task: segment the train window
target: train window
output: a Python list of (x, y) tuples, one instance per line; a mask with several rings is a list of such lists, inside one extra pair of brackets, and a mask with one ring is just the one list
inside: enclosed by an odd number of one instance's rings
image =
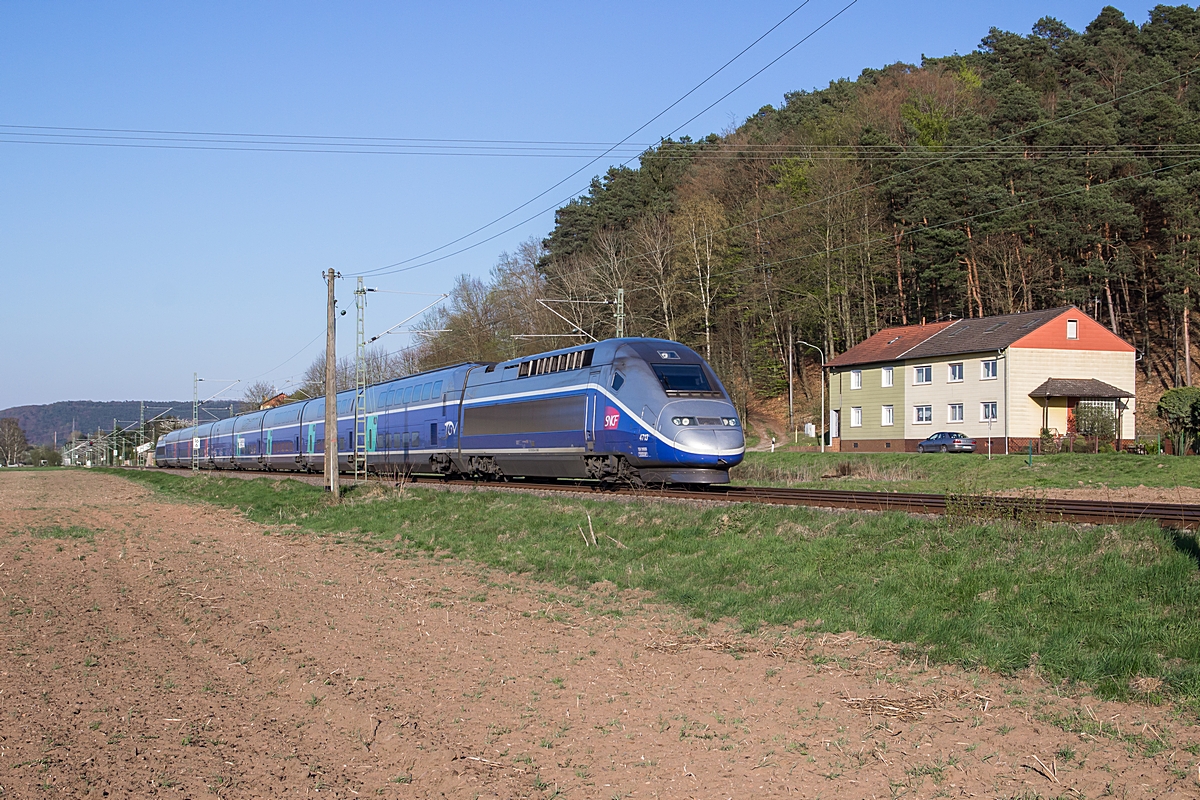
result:
[(619, 391), (625, 380), (621, 373), (614, 371), (611, 383), (611, 385), (614, 391)]
[(431, 395), (432, 387), (432, 383), (426, 383), (423, 388), (421, 396), (421, 400), (424, 401), (430, 399)]
[(654, 364), (652, 367), (664, 390), (671, 392), (712, 392), (711, 386), (700, 365), (696, 364)]
[(404, 388), (403, 403), (408, 404), (411, 400), (412, 393), (413, 387), (409, 386)]
[(550, 356), (533, 359), (520, 363), (518, 377), (526, 377), (546, 374), (559, 371), (585, 368), (592, 364), (594, 349), (590, 348), (586, 350), (575, 351), (555, 356)]
[(433, 386), (432, 395), (435, 398), (440, 398), (442, 391), (443, 381), (438, 381), (434, 382)]
[(414, 447), (420, 447), (420, 437), (419, 432), (414, 432), (410, 435), (411, 445)]

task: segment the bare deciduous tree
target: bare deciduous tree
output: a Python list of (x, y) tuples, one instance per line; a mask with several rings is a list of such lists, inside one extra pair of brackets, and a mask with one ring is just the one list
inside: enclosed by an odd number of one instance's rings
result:
[(242, 397), (243, 404), (255, 408), (259, 407), (263, 402), (277, 395), (278, 393), (275, 386), (272, 382), (265, 380), (261, 380), (250, 383), (246, 386)]
[(13, 417), (0, 418), (0, 463), (7, 465), (16, 464), (29, 446), (25, 434), (21, 428), (18, 420)]

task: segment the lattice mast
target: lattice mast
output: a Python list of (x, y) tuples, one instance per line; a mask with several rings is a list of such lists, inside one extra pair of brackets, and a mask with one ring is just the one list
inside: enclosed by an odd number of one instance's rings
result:
[(356, 366), (356, 391), (354, 407), (355, 419), (354, 432), (354, 446), (355, 480), (365, 479), (366, 475), (367, 416), (366, 411), (366, 391), (368, 382), (366, 356), (365, 318), (366, 294), (362, 277), (358, 277), (355, 298), (357, 325), (355, 358)]
[(191, 440), (189, 444), (191, 455), (191, 466), (193, 473), (198, 473), (199, 469), (198, 423), (199, 400), (198, 393), (198, 373), (194, 373), (194, 385), (192, 411), (192, 432)]

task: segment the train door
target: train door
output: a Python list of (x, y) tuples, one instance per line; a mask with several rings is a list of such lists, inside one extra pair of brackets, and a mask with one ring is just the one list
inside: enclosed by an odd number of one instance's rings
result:
[(378, 423), (378, 415), (368, 415), (366, 421), (365, 446), (368, 452), (372, 453), (376, 452)]
[(272, 455), (273, 441), (273, 430), (266, 430), (265, 447), (265, 456), (269, 457)]
[(600, 384), (601, 378), (601, 370), (592, 370), (589, 377), (587, 396), (588, 401), (585, 407), (585, 415), (584, 428), (586, 449), (590, 452), (595, 451), (596, 441), (596, 426), (597, 408), (601, 395), (596, 389)]
[(315, 453), (316, 439), (316, 424), (314, 423), (308, 425), (306, 454), (311, 454)]

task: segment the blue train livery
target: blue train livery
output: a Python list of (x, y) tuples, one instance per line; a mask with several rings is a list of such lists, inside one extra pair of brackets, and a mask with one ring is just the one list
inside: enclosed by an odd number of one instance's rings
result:
[[(338, 470), (354, 472), (357, 458), (366, 458), (359, 466), (379, 474), (429, 473), (482, 478), (569, 478), (638, 483), (725, 483), (730, 469), (744, 457), (744, 439), (740, 419), (723, 385), (702, 357), (683, 344), (659, 339), (623, 338), (572, 347), (498, 363), (464, 363), (367, 387), (362, 415), (356, 414), (356, 391), (338, 393)], [(316, 398), (167, 433), (156, 444), (156, 463), (168, 467), (198, 466), (205, 469), (225, 469), (320, 472), (324, 469), (325, 398)], [(363, 447), (355, 448), (356, 417), (363, 419)]]

